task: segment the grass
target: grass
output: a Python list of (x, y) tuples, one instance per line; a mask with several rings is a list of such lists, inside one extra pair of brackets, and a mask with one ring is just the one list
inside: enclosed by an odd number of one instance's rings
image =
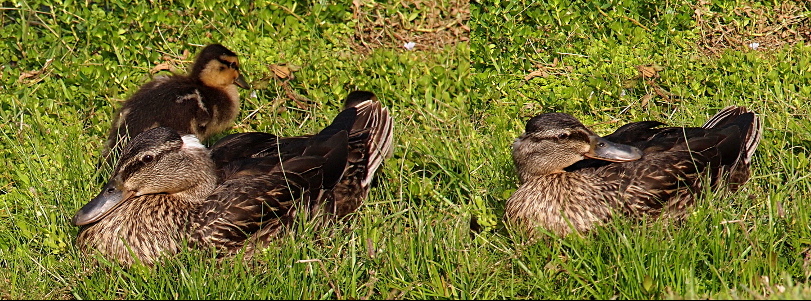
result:
[[(811, 48), (807, 47), (810, 9), (804, 2), (684, 1), (472, 1), (411, 1), (328, 3), (313, 1), (255, 1), (236, 4), (210, 0), (134, 4), (121, 1), (82, 3), (39, 1), (4, 3), (0, 12), (0, 287), (0, 299), (244, 299), (251, 298), (342, 299), (717, 298), (811, 298), (811, 214), (809, 173), (811, 70)], [(248, 263), (236, 257), (218, 261), (199, 251), (187, 251), (154, 268), (123, 269), (115, 264), (95, 265), (73, 247), (77, 229), (69, 224), (73, 213), (97, 193), (109, 171), (94, 168), (115, 108), (161, 67), (183, 71), (203, 44), (220, 42), (240, 55), (243, 71), (254, 89), (242, 92), (242, 112), (230, 133), (257, 130), (285, 136), (316, 132), (338, 113), (341, 98), (354, 88), (374, 91), (395, 116), (396, 145), (365, 205), (347, 223), (317, 230), (304, 223)], [(604, 135), (622, 123), (650, 119), (677, 125), (699, 125), (720, 108), (732, 104), (747, 105), (764, 118), (764, 137), (754, 158), (753, 179), (735, 194), (707, 194), (680, 226), (650, 220), (646, 226), (619, 219), (586, 237), (550, 238), (533, 244), (514, 237), (499, 223), (505, 202), (517, 185), (509, 153), (511, 141), (519, 135), (527, 118), (543, 112), (564, 110)], [(295, 77), (284, 83), (272, 77), (271, 64), (293, 66)], [(473, 216), (484, 231), (471, 236), (470, 221)], [(411, 52), (402, 47), (409, 40), (419, 43)]]

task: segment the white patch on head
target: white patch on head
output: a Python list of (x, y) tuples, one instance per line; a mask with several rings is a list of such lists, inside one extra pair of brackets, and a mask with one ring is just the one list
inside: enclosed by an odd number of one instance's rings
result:
[(205, 146), (201, 144), (199, 140), (195, 135), (190, 134), (188, 135), (184, 135), (182, 136), (183, 144), (182, 148), (184, 149), (191, 150), (208, 150)]

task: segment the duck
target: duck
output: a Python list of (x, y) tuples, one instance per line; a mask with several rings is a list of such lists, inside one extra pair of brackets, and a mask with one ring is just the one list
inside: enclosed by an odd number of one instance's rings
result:
[[(71, 223), (79, 227), (75, 245), (85, 254), (96, 254), (127, 267), (137, 264), (153, 266), (162, 259), (190, 248), (212, 250), (222, 258), (242, 251), (249, 259), (255, 251), (265, 247), (288, 230), (303, 216), (317, 228), (340, 221), (356, 210), (368, 196), (375, 175), (386, 157), (390, 156), (393, 143), (393, 120), (388, 109), (375, 99), (356, 101), (348, 96), (351, 102), (333, 119), (332, 123), (316, 134), (282, 138), (254, 133), (232, 136), (218, 145), (206, 148), (194, 134), (181, 134), (170, 127), (156, 127), (138, 134), (124, 149), (111, 177), (99, 194), (77, 211)], [(234, 154), (224, 154), (235, 144), (254, 150), (245, 152), (236, 148)], [(216, 162), (211, 157), (216, 154), (228, 160)], [(277, 152), (266, 151), (264, 147), (275, 148)], [(357, 95), (374, 95), (369, 92), (352, 94)], [(247, 143), (252, 139), (256, 144)]]
[(240, 103), (238, 88), (250, 89), (239, 68), (240, 64), (236, 54), (221, 44), (210, 44), (203, 48), (195, 59), (188, 74), (177, 74), (169, 76), (160, 76), (143, 85), (123, 103), (122, 107), (115, 113), (101, 157), (111, 166), (123, 147), (131, 138), (146, 130), (160, 126), (172, 128), (182, 135), (194, 133), (202, 142), (229, 128), (239, 113)]
[(519, 180), (519, 186), (506, 202), (504, 220), (508, 227), (530, 238), (537, 238), (543, 233), (564, 237), (573, 233), (585, 234), (616, 217), (621, 217), (638, 220), (663, 218), (682, 219), (690, 212), (690, 208), (705, 190), (716, 191), (723, 189), (734, 192), (749, 180), (752, 157), (762, 138), (761, 118), (753, 111), (741, 106), (730, 106), (720, 110), (700, 127), (668, 127), (658, 121), (643, 121), (626, 124), (605, 137), (598, 136), (570, 114), (557, 112), (540, 114), (528, 120), (524, 132), (512, 143), (512, 156)]

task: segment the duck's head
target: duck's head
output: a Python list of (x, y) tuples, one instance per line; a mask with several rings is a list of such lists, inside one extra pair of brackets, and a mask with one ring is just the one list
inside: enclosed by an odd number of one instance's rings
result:
[(632, 161), (641, 158), (642, 153), (639, 149), (627, 145), (614, 143), (600, 137), (588, 129), (580, 122), (570, 115), (563, 113), (546, 113), (531, 118), (527, 123), (525, 132), (513, 142), (513, 159), (522, 182), (532, 178), (552, 173), (563, 172), (563, 169), (585, 158), (590, 158), (616, 162)]
[(236, 85), (242, 88), (248, 89), (250, 87), (239, 71), (239, 62), (236, 54), (220, 44), (212, 44), (205, 47), (200, 53), (196, 59), (191, 71), (191, 77), (200, 79), (206, 86), (224, 88), (232, 85)]
[(80, 226), (96, 222), (106, 217), (126, 202), (139, 201), (140, 197), (158, 194), (167, 194), (181, 200), (194, 201), (204, 200), (217, 183), (213, 164), (209, 156), (209, 152), (194, 135), (181, 136), (173, 130), (165, 127), (158, 127), (140, 133), (126, 146), (111, 178), (99, 194), (79, 210), (73, 218), (73, 225)]

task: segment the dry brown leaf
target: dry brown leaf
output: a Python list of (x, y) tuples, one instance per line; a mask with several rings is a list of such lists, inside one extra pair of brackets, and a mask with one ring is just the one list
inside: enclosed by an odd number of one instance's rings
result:
[(298, 71), (299, 67), (293, 65), (289, 65), (286, 63), (282, 63), (280, 64), (273, 64), (269, 65), (269, 69), (273, 72), (276, 77), (282, 80), (289, 79), (294, 79), (295, 77), (292, 72)]
[(36, 82), (42, 79), (34, 78), (45, 72), (50, 65), (52, 63), (53, 59), (47, 59), (45, 63), (40, 70), (36, 70), (24, 72), (18, 77), (18, 82), (29, 83)]
[(658, 72), (662, 71), (665, 69), (664, 68), (656, 64), (650, 64), (646, 65), (639, 65), (635, 67), (639, 71), (642, 78), (657, 78), (659, 77)]
[(36, 70), (32, 71), (24, 72), (19, 76), (18, 81), (22, 81), (26, 79), (34, 77), (40, 74), (42, 72), (39, 70)]
[(542, 77), (544, 78), (549, 76), (549, 74), (544, 70), (538, 69), (540, 70), (537, 70), (533, 71), (524, 77), (524, 80), (529, 80), (536, 77)]
[(158, 64), (151, 69), (150, 68), (150, 73), (152, 74), (165, 70), (170, 70), (171, 72), (172, 67), (169, 63), (165, 62)]

